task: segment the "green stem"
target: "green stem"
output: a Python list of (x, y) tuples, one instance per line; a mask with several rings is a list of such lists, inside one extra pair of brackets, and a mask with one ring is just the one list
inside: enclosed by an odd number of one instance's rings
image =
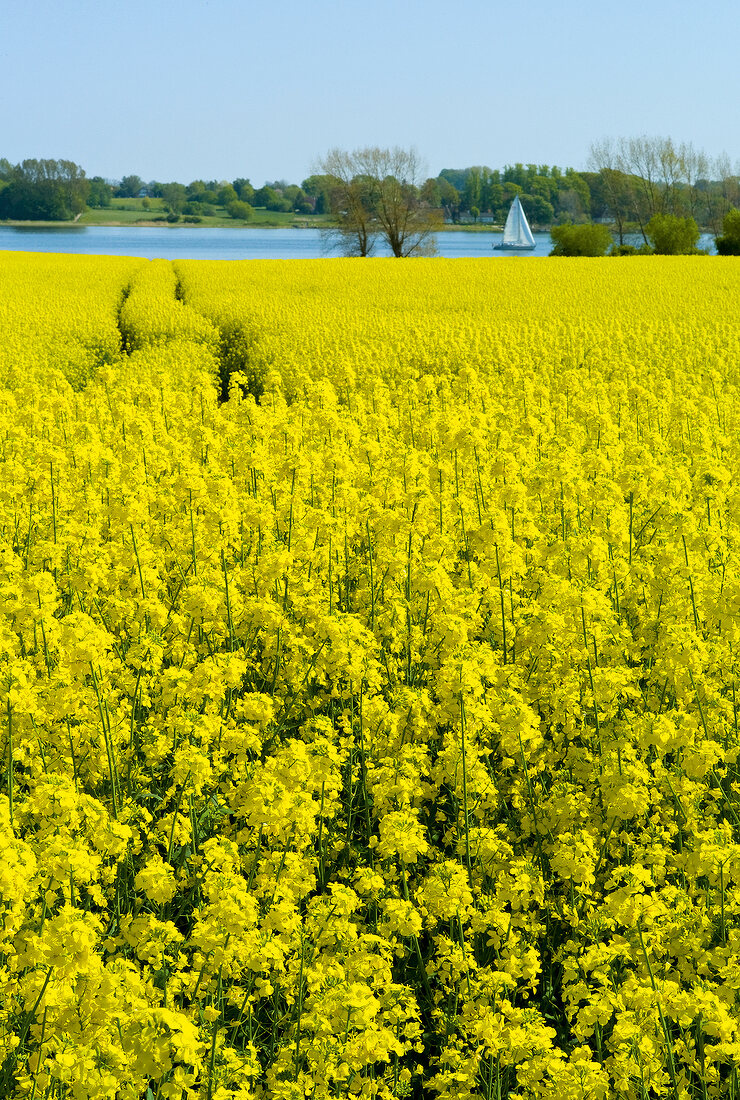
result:
[(134, 551), (136, 559), (138, 572), (139, 575), (142, 599), (146, 600), (145, 590), (139, 555), (134, 531), (132, 522), (129, 524), (132, 537)]
[(304, 957), (305, 945), (303, 935), (301, 935), (301, 953), (298, 983), (297, 1017), (296, 1026), (296, 1037), (294, 1061), (295, 1077), (295, 1081), (298, 1081), (300, 1054), (301, 1028), (301, 1022), (303, 1002), (303, 983)]
[[(678, 1084), (671, 1040), (667, 1024), (660, 1003), (656, 1000), (659, 1016), (665, 1039), (669, 1070), (674, 1093), (675, 1100), (679, 1100)], [(637, 928), (643, 955), (645, 960), (653, 991), (657, 994), (658, 992), (654, 976), (647, 952), (640, 923)]]
[(229, 634), (229, 646), (230, 652), (234, 653), (234, 636), (230, 602), (228, 579), (224, 552), (222, 548), (221, 553), (221, 561), (224, 577), (226, 606), (227, 614), (227, 622)]
[(370, 535), (369, 523), (366, 519), (366, 528), (368, 544), (369, 565), (370, 573), (370, 596), (371, 600), (370, 617), (370, 625), (371, 631), (374, 631), (375, 619), (375, 599), (374, 580), (373, 557), (371, 540)]
[(14, 824), (13, 793), (13, 746), (12, 723), (12, 710), (8, 693), (7, 708), (8, 746), (8, 789), (10, 822), (11, 830)]
[(495, 544), (495, 548), (501, 610), (502, 630), (503, 664), (507, 664), (507, 641), (506, 636), (505, 607), (502, 580), (500, 566), (498, 544)]
[(473, 884), (470, 853), (469, 822), (467, 782), (466, 740), (465, 736), (466, 728), (466, 721), (464, 701), (461, 689), (460, 700), (461, 731), (462, 765), (463, 803), (463, 811), (465, 842), (466, 863), (469, 885), (472, 891)]
[(101, 696), (98, 682), (92, 662), (90, 664), (94, 688), (96, 694), (104, 737), (109, 768), (114, 819), (118, 819), (117, 782), (117, 777), (112, 744), (110, 743), (103, 704)]
[(189, 507), (190, 515), (191, 537), (191, 545), (192, 561), (194, 576), (197, 577), (197, 564), (195, 539), (194, 521), (192, 503), (192, 490), (189, 490)]

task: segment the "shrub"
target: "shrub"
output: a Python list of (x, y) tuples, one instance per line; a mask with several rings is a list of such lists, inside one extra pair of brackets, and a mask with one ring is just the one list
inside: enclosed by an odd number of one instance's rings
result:
[(235, 199), (229, 203), (226, 209), (230, 217), (237, 220), (242, 220), (246, 221), (250, 219), (252, 214), (252, 208), (249, 203)]
[(569, 224), (554, 226), (551, 230), (551, 236), (555, 246), (549, 254), (553, 256), (584, 256), (597, 257), (604, 256), (612, 242), (612, 235), (607, 226), (596, 223), (586, 223), (577, 225)]
[(656, 214), (651, 218), (646, 227), (646, 231), (656, 253), (663, 255), (696, 254), (700, 251), (696, 248), (700, 233), (697, 223), (693, 217), (681, 217), (670, 214)]
[(609, 256), (624, 256), (647, 255), (652, 255), (654, 251), (648, 244), (643, 244), (638, 247), (632, 245), (624, 244), (619, 245), (615, 244), (609, 251)]
[(725, 216), (723, 223), (723, 234), (715, 238), (716, 249), (719, 255), (740, 255), (740, 209), (732, 208)]

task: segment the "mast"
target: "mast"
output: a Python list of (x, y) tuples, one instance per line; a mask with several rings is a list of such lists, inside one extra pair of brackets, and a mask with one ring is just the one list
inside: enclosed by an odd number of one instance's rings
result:
[(535, 241), (528, 223), (518, 195), (517, 195), (512, 203), (508, 213), (503, 235), (503, 248), (515, 248), (530, 249), (535, 246)]

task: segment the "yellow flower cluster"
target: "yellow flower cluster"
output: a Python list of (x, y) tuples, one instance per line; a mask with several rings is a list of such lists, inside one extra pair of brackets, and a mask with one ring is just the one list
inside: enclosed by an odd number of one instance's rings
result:
[(199, 263), (4, 254), (0, 269), (0, 1095), (25, 1100), (315, 1100), (341, 1096), (557, 1100), (740, 1098), (740, 789), (738, 711), (740, 620), (740, 264), (732, 258), (634, 258), (613, 261), (335, 261)]

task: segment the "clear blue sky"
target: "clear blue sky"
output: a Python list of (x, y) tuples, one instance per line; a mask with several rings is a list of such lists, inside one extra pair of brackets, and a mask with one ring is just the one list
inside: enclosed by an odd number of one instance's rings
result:
[(331, 147), (414, 145), (433, 176), (442, 169), (482, 164), (497, 167), (518, 161), (585, 167), (590, 143), (609, 136), (670, 136), (715, 156), (725, 151), (733, 164), (740, 160), (740, 3), (736, 0), (547, 0), (503, 4), (500, 0), (188, 0), (31, 0), (5, 0), (0, 33), (0, 154), (14, 163), (27, 157), (68, 158), (82, 165), (88, 174), (114, 178), (131, 173), (159, 181), (247, 177), (256, 185), (278, 178), (299, 183)]

